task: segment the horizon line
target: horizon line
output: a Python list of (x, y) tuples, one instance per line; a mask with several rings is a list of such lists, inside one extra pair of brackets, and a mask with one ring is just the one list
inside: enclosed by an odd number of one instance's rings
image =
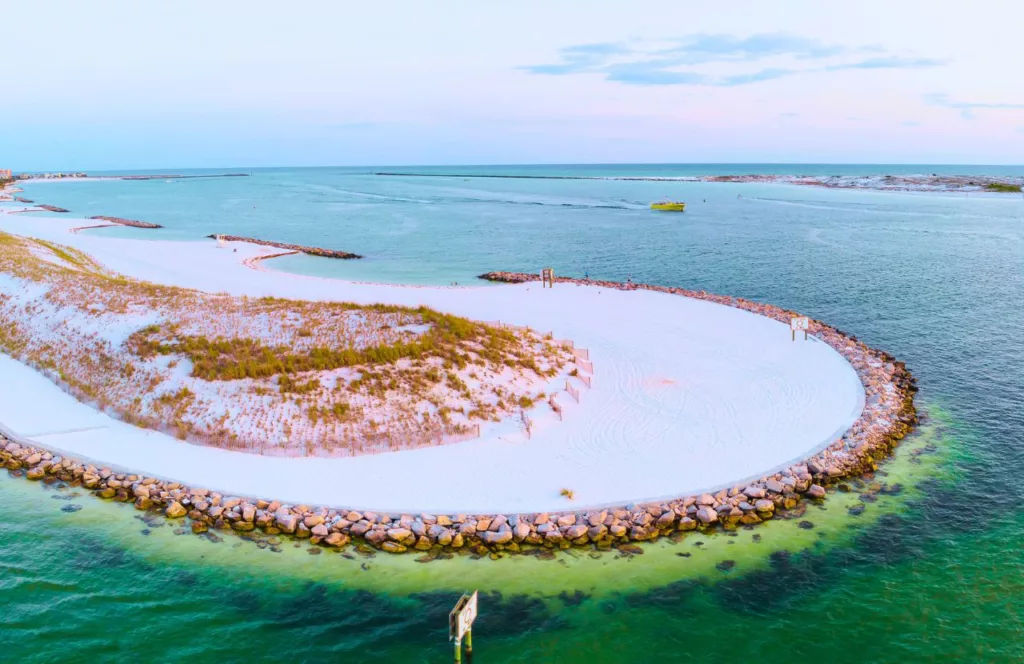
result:
[[(403, 164), (397, 163), (345, 165), (289, 165), (255, 166), (190, 166), (134, 168), (130, 167), (93, 169), (98, 173), (111, 173), (121, 171), (161, 171), (170, 172), (184, 170), (233, 170), (242, 171), (288, 169), (330, 169), (343, 168), (347, 169), (418, 168), (472, 168), (585, 166), (746, 166), (750, 165), (767, 166), (879, 166), (994, 167), (1015, 167), (1024, 168), (1024, 163), (927, 162), (912, 162), (860, 161), (838, 162), (788, 161), (709, 161), (681, 162), (668, 161), (634, 162), (560, 162), (458, 163), (444, 164)], [(90, 172), (89, 168), (55, 169), (21, 169), (11, 168), (12, 173), (53, 173)]]

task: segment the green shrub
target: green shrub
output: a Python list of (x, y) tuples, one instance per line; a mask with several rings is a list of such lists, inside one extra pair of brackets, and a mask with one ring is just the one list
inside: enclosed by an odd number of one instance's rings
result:
[(987, 191), (1003, 193), (1022, 193), (1022, 186), (1013, 184), (1003, 183), (990, 183), (984, 186)]

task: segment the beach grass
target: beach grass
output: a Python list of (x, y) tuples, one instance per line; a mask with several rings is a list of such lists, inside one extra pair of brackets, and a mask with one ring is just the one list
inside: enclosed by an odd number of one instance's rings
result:
[(988, 191), (1003, 193), (1022, 193), (1022, 186), (1020, 185), (1005, 183), (990, 183), (985, 185), (985, 189)]
[(178, 437), (234, 449), (265, 450), (267, 446), (343, 455), (436, 444), (449, 435), (463, 435), (481, 421), (496, 420), (535, 400), (547, 382), (569, 364), (570, 355), (555, 343), (530, 332), (495, 327), (424, 307), (303, 301), (277, 298), (236, 297), (154, 284), (113, 274), (81, 251), (54, 243), (0, 233), (0, 273), (13, 278), (14, 286), (0, 288), (0, 349), (39, 368), (49, 369), (67, 391), (134, 424), (167, 431)]

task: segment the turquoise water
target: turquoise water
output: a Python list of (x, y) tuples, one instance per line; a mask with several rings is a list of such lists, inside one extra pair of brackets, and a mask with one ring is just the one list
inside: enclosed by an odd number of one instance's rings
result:
[[(278, 269), (337, 277), (398, 283), (462, 283), (493, 269), (535, 270), (550, 264), (561, 274), (625, 279), (630, 274), (641, 281), (722, 289), (736, 288), (735, 273), (725, 282), (703, 266), (708, 250), (729, 261), (782, 259), (770, 268), (791, 279), (814, 277), (814, 272), (763, 245), (759, 224), (776, 224), (770, 242), (802, 245), (801, 261), (832, 261), (830, 242), (850, 244), (845, 238), (858, 226), (898, 221), (899, 241), (940, 224), (952, 227), (992, 216), (1018, 218), (1024, 199), (906, 195), (828, 190), (782, 185), (441, 177), (415, 178), (374, 176), (375, 171), (496, 174), (500, 167), (405, 168), (397, 169), (293, 169), (253, 171), (251, 177), (174, 180), (59, 182), (26, 185), (25, 197), (67, 208), (80, 215), (111, 215), (157, 222), (167, 227), (157, 231), (121, 228), (94, 232), (130, 237), (193, 240), (216, 232), (352, 251), (368, 258), (346, 262), (302, 256), (277, 261)], [(703, 173), (776, 171), (851, 174), (872, 173), (871, 167), (813, 166), (655, 166), (508, 167), (515, 175), (687, 177)], [(662, 197), (686, 200), (690, 205), (685, 215), (651, 214), (648, 203)], [(750, 292), (762, 280), (754, 274), (753, 283), (741, 284), (748, 296), (778, 296), (778, 290)], [(905, 173), (941, 172), (943, 167), (905, 166)], [(1013, 174), (1010, 167), (978, 167), (985, 174)], [(849, 253), (865, 251), (854, 244)]]
[[(1024, 200), (1018, 197), (878, 193), (760, 185), (528, 179), (397, 178), (372, 176), (379, 168), (255, 170), (251, 178), (29, 184), (24, 196), (84, 214), (107, 214), (163, 223), (167, 229), (99, 231), (142, 239), (196, 239), (216, 231), (365, 253), (367, 260), (281, 259), (277, 267), (329, 276), (420, 283), (465, 282), (484, 270), (555, 267), (558, 272), (677, 285), (765, 300), (822, 318), (903, 359), (919, 379), (926, 423), (876, 481), (901, 486), (899, 493), (841, 493), (803, 516), (813, 529), (790, 521), (736, 534), (661, 543), (634, 559), (592, 558), (415, 562), (412, 557), (308, 555), (304, 546), (278, 555), (230, 537), (216, 544), (138, 520), (134, 510), (5, 477), (0, 478), (0, 631), (9, 661), (261, 661), (448, 661), (446, 614), (455, 597), (468, 586), (482, 589), (476, 662), (713, 662), (798, 656), (833, 662), (1024, 662), (1024, 577), (1022, 569), (1024, 438)], [(765, 166), (508, 167), (507, 174), (678, 176), (769, 171)], [(920, 172), (1020, 174), (1024, 168), (786, 166), (778, 172), (842, 174)], [(651, 213), (645, 205), (665, 195), (691, 203), (683, 215)], [(477, 167), (475, 174), (502, 173), (501, 167)], [(64, 513), (65, 504), (82, 504), (81, 512)], [(847, 513), (857, 503), (867, 507), (858, 517)]]

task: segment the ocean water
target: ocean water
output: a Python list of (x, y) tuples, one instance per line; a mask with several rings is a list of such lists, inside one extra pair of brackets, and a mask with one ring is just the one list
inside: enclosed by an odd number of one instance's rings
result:
[[(561, 274), (672, 284), (773, 302), (823, 319), (906, 361), (919, 380), (924, 423), (874, 481), (899, 490), (880, 495), (866, 482), (795, 519), (748, 531), (660, 543), (633, 557), (573, 555), (554, 562), (532, 559), (415, 561), (415, 557), (308, 555), (305, 545), (275, 553), (229, 535), (217, 544), (141, 520), (133, 509), (0, 475), (0, 628), (6, 661), (275, 661), (448, 661), (447, 611), (462, 590), (480, 588), (482, 614), (474, 634), (477, 662), (715, 662), (796, 656), (834, 662), (1024, 662), (1024, 510), (1024, 414), (1024, 200), (1014, 196), (876, 193), (772, 185), (473, 177), (467, 175), (683, 177), (711, 173), (775, 172), (809, 174), (944, 173), (1021, 174), (1007, 167), (682, 165), (601, 166), (260, 170), (245, 178), (37, 183), (25, 186), (25, 196), (84, 215), (106, 214), (162, 223), (163, 230), (120, 229), (95, 231), (139, 238), (201, 241), (209, 233), (226, 233), (342, 249), (368, 256), (363, 262), (291, 257), (267, 265), (306, 274), (401, 283), (467, 283), (484, 270), (534, 270), (551, 265)], [(646, 205), (661, 196), (688, 201), (685, 214), (654, 214)], [(443, 177), (383, 177), (379, 171), (433, 173)]]

